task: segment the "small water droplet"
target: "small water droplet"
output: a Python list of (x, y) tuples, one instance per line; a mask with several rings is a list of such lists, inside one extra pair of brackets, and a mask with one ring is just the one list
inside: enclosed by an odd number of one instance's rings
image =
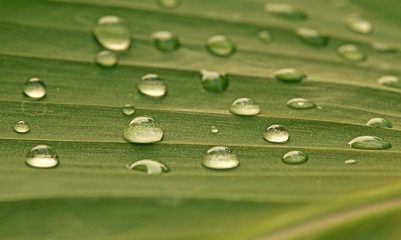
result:
[(237, 115), (248, 116), (256, 115), (260, 113), (260, 107), (253, 99), (249, 98), (239, 98), (233, 102), (230, 108), (230, 112)]
[(107, 50), (103, 50), (105, 51), (100, 51), (96, 56), (96, 63), (103, 67), (112, 67), (116, 65), (117, 63), (117, 57), (115, 53)]
[(143, 76), (139, 83), (138, 84), (138, 90), (143, 94), (150, 97), (159, 98), (165, 96), (165, 95), (167, 91), (167, 87), (163, 80), (157, 75), (155, 74), (146, 74), (148, 75)]
[(290, 151), (283, 156), (282, 161), (287, 164), (301, 164), (307, 161), (308, 160), (308, 156), (307, 154), (300, 151)]
[(27, 154), (26, 157), (26, 164), (31, 167), (38, 168), (51, 168), (56, 167), (59, 163), (58, 156), (56, 152), (50, 147), (45, 145), (38, 145), (30, 150)]
[(376, 52), (383, 53), (393, 53), (397, 52), (397, 48), (394, 47), (384, 43), (378, 42), (373, 42), (371, 45), (371, 46)]
[(162, 51), (167, 52), (177, 50), (180, 45), (179, 39), (177, 35), (173, 33), (166, 31), (159, 31), (152, 33), (151, 37), (156, 48)]
[(296, 35), (302, 40), (307, 43), (314, 46), (320, 46), (318, 47), (326, 46), (328, 43), (329, 37), (326, 35), (321, 33), (317, 30), (312, 28), (304, 27), (300, 27), (295, 30)]
[(127, 50), (131, 43), (131, 32), (127, 24), (124, 20), (119, 17), (115, 16), (103, 16), (98, 20), (96, 25), (94, 26), (93, 31), (94, 35), (99, 43), (105, 48), (109, 50), (118, 51), (122, 51)]
[(267, 128), (264, 134), (264, 139), (270, 142), (275, 143), (284, 143), (288, 141), (289, 137), (289, 133), (283, 126), (279, 125), (272, 125)]
[(308, 16), (302, 11), (289, 4), (283, 3), (267, 3), (265, 6), (265, 11), (270, 14), (282, 17), (283, 18), (294, 20), (305, 20)]
[(14, 126), (14, 128), (15, 132), (22, 133), (28, 133), (26, 132), (30, 131), (29, 125), (26, 122), (22, 121), (18, 121)]
[(284, 82), (294, 83), (295, 82), (299, 82), (303, 80), (306, 76), (302, 71), (296, 69), (290, 68), (284, 68), (286, 69), (281, 69), (277, 71), (274, 72), (274, 75), (277, 80), (280, 80)]
[(368, 20), (364, 17), (362, 16), (358, 13), (352, 13), (343, 18), (348, 28), (353, 31), (359, 33), (364, 34), (368, 34), (372, 32), (373, 30), (373, 24)]
[(211, 92), (221, 92), (225, 91), (228, 87), (229, 83), (228, 75), (225, 73), (214, 72), (212, 71), (201, 70), (200, 72), (201, 78), (201, 83), (204, 89), (205, 89)]
[(46, 95), (46, 87), (44, 83), (38, 78), (32, 78), (28, 80), (27, 80), (24, 85), (23, 88), (23, 93), (27, 96), (33, 99), (40, 99), (45, 97)]
[(236, 48), (235, 47), (235, 43), (233, 42), (225, 36), (223, 35), (217, 35), (210, 37), (206, 42), (206, 48), (213, 54), (219, 56), (228, 56), (234, 53)]
[(339, 47), (337, 50), (338, 55), (344, 59), (353, 62), (361, 62), (365, 60), (366, 60), (367, 57), (364, 52), (363, 52), (355, 45), (351, 44), (347, 44)]
[(316, 108), (316, 104), (308, 100), (301, 98), (296, 98), (292, 99), (287, 102), (287, 106), (294, 109), (307, 109)]
[(123, 114), (128, 116), (132, 115), (136, 112), (136, 108), (130, 104), (127, 104), (123, 106), (122, 109)]
[(380, 77), (377, 81), (382, 85), (395, 88), (401, 88), (401, 82), (399, 78), (395, 76), (389, 75), (384, 76)]
[(379, 137), (373, 136), (362, 136), (354, 138), (348, 144), (351, 148), (360, 149), (378, 150), (387, 149), (391, 148), (392, 145), (387, 141)]
[(207, 168), (214, 169), (222, 170), (225, 169), (230, 169), (238, 167), (239, 163), (236, 156), (228, 147), (218, 146), (217, 147), (213, 147), (208, 150), (202, 162), (202, 165)]
[(124, 139), (129, 142), (136, 143), (153, 143), (161, 141), (163, 137), (163, 131), (158, 123), (153, 119), (149, 117), (135, 117), (124, 130), (123, 135)]
[(212, 134), (213, 133), (218, 133), (219, 131), (219, 130), (216, 126), (212, 126), (210, 130)]
[(261, 31), (258, 33), (258, 37), (261, 42), (264, 43), (270, 43), (274, 40), (273, 36), (270, 31), (268, 31), (264, 30), (266, 31)]
[(357, 161), (353, 159), (348, 159), (350, 160), (346, 160), (343, 162), (347, 165), (353, 165), (357, 164)]
[(144, 160), (139, 160), (132, 163), (126, 166), (129, 168), (129, 169), (138, 171), (145, 172), (149, 175), (158, 175), (164, 173), (170, 172), (170, 168), (164, 164), (154, 160), (148, 159), (142, 159)]
[(162, 7), (168, 9), (172, 9), (176, 8), (181, 4), (181, 0), (157, 0), (157, 3)]
[(370, 119), (367, 123), (368, 127), (369, 126), (380, 128), (392, 128), (392, 124), (387, 120), (383, 118), (374, 118)]

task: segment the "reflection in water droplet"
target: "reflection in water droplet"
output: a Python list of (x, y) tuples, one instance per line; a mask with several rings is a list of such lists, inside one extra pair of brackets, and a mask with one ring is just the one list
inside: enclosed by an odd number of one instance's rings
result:
[(370, 119), (367, 123), (368, 127), (369, 126), (380, 128), (392, 128), (392, 124), (387, 120), (383, 118), (374, 118)]
[(161, 163), (157, 161), (149, 159), (143, 159), (145, 160), (140, 160), (132, 163), (126, 166), (129, 168), (129, 169), (138, 171), (145, 172), (149, 175), (158, 175), (164, 173), (166, 173), (170, 171), (170, 168), (164, 164)]
[(27, 80), (24, 85), (23, 88), (23, 93), (27, 96), (33, 99), (40, 99), (46, 96), (46, 87), (44, 83), (38, 78), (32, 78), (28, 80)]
[(265, 11), (269, 13), (270, 14), (282, 17), (287, 19), (298, 20), (303, 20), (307, 18), (307, 15), (302, 11), (289, 4), (283, 3), (267, 3), (265, 6)]
[(296, 35), (302, 40), (307, 43), (314, 46), (320, 46), (318, 47), (326, 46), (328, 42), (329, 38), (328, 36), (321, 33), (315, 29), (311, 28), (304, 27), (300, 27), (295, 30)]
[(287, 153), (283, 156), (282, 161), (287, 164), (301, 164), (307, 161), (308, 159), (308, 155), (300, 151), (292, 151)]
[(46, 103), (42, 102), (30, 101), (23, 101), (21, 104), (21, 108), (24, 113), (30, 116), (41, 116), (46, 115), (47, 111), (47, 107)]
[(212, 71), (201, 70), (200, 72), (201, 78), (201, 83), (204, 89), (209, 91), (212, 92), (221, 92), (225, 91), (228, 87), (229, 83), (228, 75), (225, 73), (214, 72)]
[(368, 34), (372, 32), (373, 30), (373, 24), (365, 18), (358, 13), (353, 13), (349, 15), (347, 15), (344, 19), (344, 20), (348, 28), (353, 31), (359, 33), (364, 34)]
[(167, 90), (167, 87), (163, 80), (157, 75), (155, 74), (148, 74), (144, 76), (143, 76), (139, 83), (138, 84), (138, 90), (143, 94), (147, 96), (158, 98), (162, 97), (166, 94)]
[(103, 67), (112, 67), (116, 65), (117, 63), (117, 57), (115, 53), (107, 50), (103, 50), (105, 51), (100, 51), (97, 55), (95, 61), (96, 59), (96, 63)]
[(371, 45), (371, 46), (376, 52), (383, 53), (393, 53), (397, 52), (397, 48), (394, 47), (384, 43), (377, 42), (373, 42)]
[(29, 125), (26, 122), (22, 121), (18, 121), (14, 126), (15, 133), (16, 132), (21, 133), (25, 133), (29, 131), (30, 131)]
[(373, 136), (361, 136), (355, 138), (351, 140), (348, 144), (351, 148), (359, 149), (363, 149), (378, 150), (387, 149), (391, 148), (392, 145), (387, 141), (379, 137)]
[(273, 37), (273, 36), (270, 31), (268, 31), (264, 30), (266, 31), (261, 31), (258, 33), (258, 37), (261, 42), (264, 43), (270, 43), (274, 40)]
[(264, 134), (264, 139), (270, 142), (275, 143), (284, 143), (288, 141), (289, 137), (289, 133), (283, 126), (279, 125), (272, 125), (267, 128)]
[(127, 50), (131, 43), (131, 32), (129, 28), (127, 23), (122, 19), (116, 16), (104, 16), (99, 19), (93, 29), (93, 32), (97, 40), (104, 48), (115, 51), (122, 51)]
[(284, 82), (290, 82), (288, 83), (298, 82), (302, 81), (306, 76), (302, 71), (296, 69), (290, 68), (284, 68), (286, 69), (281, 69), (277, 71), (274, 72), (274, 75), (277, 80), (280, 80)]
[(130, 104), (127, 104), (123, 106), (122, 109), (123, 114), (128, 116), (132, 115), (136, 112), (136, 108)]
[(401, 82), (399, 78), (395, 76), (389, 75), (384, 76), (380, 77), (377, 81), (382, 85), (395, 88), (401, 88)]
[(206, 48), (213, 54), (219, 56), (228, 56), (234, 53), (235, 51), (235, 44), (225, 36), (223, 35), (217, 35), (210, 37), (206, 42)]
[(350, 44), (346, 44), (339, 47), (337, 50), (338, 55), (344, 59), (353, 62), (361, 62), (365, 60), (366, 60), (367, 57), (364, 52), (363, 52), (355, 45)]
[(31, 167), (38, 168), (51, 168), (56, 167), (59, 163), (58, 156), (56, 152), (50, 147), (45, 145), (38, 145), (30, 150), (27, 154), (26, 157), (26, 164)]
[(224, 169), (230, 169), (238, 167), (239, 163), (236, 156), (229, 148), (221, 146), (216, 146), (218, 147), (213, 147), (208, 150), (202, 162), (202, 165), (207, 168), (223, 170)]
[(169, 9), (177, 8), (180, 5), (181, 1), (182, 0), (156, 0), (159, 5), (164, 8)]
[(212, 133), (218, 133), (219, 131), (217, 127), (216, 126), (212, 126), (210, 130)]
[(167, 52), (173, 51), (177, 49), (180, 45), (179, 39), (177, 35), (173, 33), (166, 31), (158, 31), (153, 33), (152, 33), (151, 37), (156, 48), (162, 51)]
[(350, 160), (346, 160), (343, 162), (347, 165), (353, 165), (357, 164), (357, 161), (353, 159), (348, 159)]
[(163, 131), (160, 126), (156, 121), (149, 117), (135, 117), (124, 130), (123, 136), (126, 141), (134, 143), (153, 143), (161, 141), (163, 137)]
[(230, 112), (237, 115), (248, 116), (256, 115), (260, 113), (260, 107), (253, 99), (249, 98), (239, 98), (233, 102), (230, 108)]
[(296, 98), (292, 99), (287, 102), (287, 106), (294, 109), (307, 109), (316, 108), (316, 104), (308, 100), (301, 98)]

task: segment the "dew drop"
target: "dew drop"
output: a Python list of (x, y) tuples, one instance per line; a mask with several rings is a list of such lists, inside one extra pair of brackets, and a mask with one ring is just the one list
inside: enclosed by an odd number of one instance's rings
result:
[(316, 108), (316, 104), (308, 100), (301, 98), (296, 98), (289, 100), (286, 105), (291, 108), (296, 109), (307, 109)]
[(137, 171), (145, 172), (149, 175), (158, 175), (164, 173), (170, 172), (170, 168), (164, 164), (154, 160), (148, 159), (142, 159), (144, 160), (139, 160), (132, 163), (126, 166), (129, 168), (129, 169)]
[(225, 91), (228, 87), (229, 83), (228, 75), (225, 73), (214, 72), (212, 71), (201, 70), (200, 73), (201, 79), (201, 83), (204, 89), (209, 91), (212, 92), (221, 92)]
[(269, 142), (276, 143), (284, 143), (288, 141), (289, 137), (289, 133), (283, 126), (279, 125), (271, 125), (273, 126), (269, 126), (264, 133), (264, 139)]
[(394, 47), (384, 43), (378, 42), (373, 42), (371, 45), (371, 46), (376, 52), (383, 53), (393, 53), (397, 52), (397, 48)]
[(283, 156), (282, 161), (287, 164), (301, 164), (307, 161), (308, 159), (308, 155), (300, 151), (290, 151)]
[(337, 50), (338, 55), (344, 59), (353, 62), (361, 62), (365, 60), (366, 60), (367, 57), (364, 52), (363, 52), (355, 45), (351, 44), (347, 44), (339, 47)]
[(31, 167), (38, 168), (51, 168), (56, 167), (59, 163), (58, 156), (56, 152), (50, 147), (45, 145), (38, 145), (30, 150), (27, 154), (26, 157), (26, 164)]
[(344, 19), (344, 20), (348, 28), (353, 31), (359, 33), (364, 34), (368, 34), (372, 32), (373, 30), (373, 24), (368, 20), (362, 16), (358, 13), (353, 13), (349, 15), (347, 15)]
[(181, 0), (156, 0), (159, 5), (164, 8), (168, 9), (172, 9), (176, 8), (181, 4)]
[(144, 76), (143, 76), (138, 85), (138, 90), (143, 94), (150, 97), (159, 98), (165, 96), (165, 95), (167, 91), (167, 87), (163, 80), (157, 75), (155, 74), (148, 74)]
[(163, 131), (158, 123), (153, 119), (149, 117), (135, 117), (124, 130), (123, 135), (124, 139), (129, 142), (136, 143), (153, 143), (161, 141), (163, 137)]
[(387, 120), (383, 118), (374, 118), (370, 119), (367, 123), (368, 127), (369, 126), (380, 128), (392, 128), (392, 123)]
[(96, 63), (103, 67), (112, 67), (116, 65), (117, 63), (117, 57), (115, 53), (107, 50), (103, 50), (105, 51), (100, 51), (96, 56)]
[(237, 115), (248, 116), (256, 115), (260, 113), (260, 107), (253, 99), (249, 98), (239, 98), (233, 102), (230, 108), (230, 112)]
[(387, 149), (391, 148), (392, 145), (387, 141), (379, 137), (373, 136), (362, 136), (354, 138), (348, 144), (351, 148), (360, 149), (378, 150)]
[(132, 115), (136, 112), (136, 108), (130, 104), (127, 104), (123, 106), (122, 109), (123, 114), (128, 116)]
[(267, 3), (265, 6), (265, 11), (270, 14), (278, 16), (284, 18), (294, 20), (305, 20), (308, 16), (302, 11), (289, 4), (283, 3)]
[(274, 40), (273, 36), (270, 31), (260, 31), (258, 34), (258, 36), (259, 40), (263, 43), (270, 43)]
[(210, 37), (206, 42), (206, 47), (209, 51), (211, 53), (218, 56), (228, 56), (234, 53), (236, 48), (235, 47), (235, 43), (233, 42), (225, 36), (223, 35), (217, 35)]
[(212, 126), (210, 130), (211, 133), (218, 133), (219, 131), (219, 130), (216, 126)]
[(99, 43), (105, 48), (109, 50), (118, 51), (122, 51), (127, 50), (131, 43), (131, 32), (127, 24), (124, 20), (119, 17), (115, 16), (103, 16), (98, 20), (96, 25), (94, 26), (93, 31), (94, 35)]
[(306, 76), (302, 71), (296, 69), (290, 68), (285, 68), (274, 72), (274, 75), (277, 80), (280, 80), (284, 82), (294, 83), (295, 82), (299, 82), (303, 80)]
[(347, 165), (353, 165), (357, 164), (357, 161), (353, 159), (348, 159), (350, 160), (346, 160), (343, 162)]
[(202, 162), (202, 165), (207, 168), (213, 169), (217, 169), (221, 170), (226, 169), (230, 169), (238, 167), (239, 163), (235, 154), (227, 147), (220, 146), (216, 146), (209, 149)]
[(44, 83), (38, 78), (32, 78), (28, 80), (27, 80), (24, 85), (23, 88), (23, 93), (27, 96), (33, 99), (40, 99), (45, 97), (46, 95), (46, 87)]
[(328, 36), (321, 33), (317, 30), (312, 28), (304, 27), (300, 27), (295, 30), (296, 35), (302, 40), (307, 43), (311, 45), (320, 47), (325, 46), (328, 44), (329, 37)]
[(381, 77), (377, 80), (381, 85), (396, 88), (401, 88), (401, 82), (399, 78), (395, 76), (390, 75), (386, 75)]
[(24, 121), (18, 121), (14, 126), (14, 128), (15, 132), (22, 133), (26, 133), (30, 131), (30, 128), (28, 124)]
[(169, 52), (173, 51), (178, 49), (180, 45), (179, 39), (177, 35), (173, 33), (166, 31), (159, 31), (152, 33), (151, 37), (156, 48), (160, 50), (160, 51)]

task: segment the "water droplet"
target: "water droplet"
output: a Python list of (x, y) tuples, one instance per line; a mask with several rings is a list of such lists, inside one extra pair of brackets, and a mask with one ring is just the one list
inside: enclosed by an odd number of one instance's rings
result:
[(229, 148), (221, 146), (216, 146), (218, 147), (213, 147), (208, 150), (207, 153), (202, 162), (202, 165), (207, 168), (214, 169), (220, 169), (218, 170), (226, 169), (230, 169), (238, 167), (239, 163), (236, 156)]
[(127, 104), (123, 106), (122, 109), (123, 114), (128, 116), (132, 115), (136, 112), (136, 108), (130, 104)]
[(380, 77), (377, 81), (382, 85), (395, 88), (401, 88), (401, 82), (399, 78), (395, 76), (389, 75), (384, 76)]
[(275, 143), (284, 143), (288, 141), (289, 137), (289, 133), (283, 126), (279, 125), (272, 125), (267, 128), (264, 134), (264, 139), (270, 142)]
[(40, 99), (45, 97), (46, 95), (46, 87), (44, 83), (38, 78), (32, 78), (28, 80), (27, 80), (24, 85), (23, 88), (23, 93), (27, 96), (33, 99)]
[(347, 15), (344, 19), (346, 24), (349, 29), (355, 32), (363, 34), (368, 34), (372, 32), (373, 30), (373, 24), (368, 20), (362, 16), (358, 13), (353, 13), (349, 15)]
[(374, 118), (370, 119), (367, 123), (368, 127), (369, 126), (380, 128), (392, 128), (392, 124), (387, 120), (383, 118)]
[(260, 113), (260, 107), (253, 99), (249, 98), (239, 98), (233, 102), (230, 108), (230, 112), (237, 115), (248, 116), (256, 115)]
[(344, 59), (353, 62), (361, 62), (365, 60), (366, 60), (367, 57), (364, 52), (363, 52), (355, 45), (351, 44), (347, 44), (339, 47), (337, 50), (338, 55), (342, 57)]
[(260, 31), (258, 34), (258, 36), (259, 40), (263, 43), (270, 43), (274, 40), (273, 36), (270, 31)]
[(397, 52), (397, 48), (394, 47), (384, 43), (377, 42), (373, 42), (371, 45), (371, 46), (376, 52), (383, 53), (393, 53)]
[(294, 109), (307, 109), (316, 108), (316, 104), (308, 100), (301, 98), (296, 98), (292, 99), (287, 102), (287, 106)]
[(299, 82), (303, 80), (306, 76), (302, 71), (296, 69), (290, 68), (284, 68), (286, 69), (281, 69), (277, 71), (274, 72), (274, 75), (277, 80), (280, 80), (284, 82), (294, 83), (295, 82)]
[(127, 50), (131, 43), (131, 32), (129, 28), (127, 23), (122, 19), (116, 16), (102, 16), (97, 22), (93, 29), (93, 32), (98, 42), (105, 48), (109, 50), (118, 51), (122, 51)]
[(295, 30), (296, 35), (302, 40), (307, 43), (311, 45), (322, 47), (327, 45), (329, 38), (328, 36), (321, 33), (315, 29), (311, 28), (304, 27), (300, 27)]
[(95, 61), (96, 59), (96, 63), (103, 67), (112, 67), (116, 65), (117, 63), (117, 57), (115, 53), (107, 50), (103, 50), (105, 51), (100, 51), (97, 55)]
[(300, 151), (290, 151), (283, 156), (282, 161), (287, 164), (301, 164), (307, 161), (308, 159), (308, 155)]
[(30, 150), (27, 154), (26, 157), (26, 164), (29, 166), (36, 168), (51, 168), (56, 167), (59, 163), (58, 156), (56, 152), (50, 147), (45, 145), (38, 145)]
[(134, 143), (153, 143), (161, 141), (163, 137), (163, 131), (160, 126), (156, 121), (149, 117), (135, 117), (124, 130), (123, 136), (126, 141)]
[(19, 133), (28, 133), (26, 132), (30, 131), (29, 125), (26, 122), (22, 121), (18, 121), (14, 126), (14, 130)]
[(170, 171), (170, 168), (164, 164), (161, 163), (157, 161), (149, 159), (143, 159), (145, 160), (140, 160), (132, 163), (126, 166), (129, 168), (129, 169), (138, 171), (145, 172), (149, 175), (158, 175), (164, 173), (166, 173)]
[(158, 98), (162, 97), (166, 94), (167, 90), (167, 87), (163, 80), (157, 75), (155, 74), (148, 74), (144, 76), (143, 76), (141, 80), (138, 85), (138, 90), (143, 94), (147, 96)]
[(179, 39), (177, 35), (173, 33), (166, 31), (157, 31), (159, 32), (154, 32), (151, 36), (153, 42), (157, 49), (162, 50), (160, 51), (168, 52), (176, 50), (180, 45)]
[(289, 4), (283, 3), (269, 3), (265, 5), (265, 11), (273, 15), (279, 16), (283, 18), (294, 20), (303, 20), (307, 18), (307, 15), (302, 11)]
[(216, 35), (209, 38), (206, 43), (206, 48), (213, 54), (219, 56), (228, 56), (234, 53), (235, 51), (235, 44), (225, 36), (223, 35)]
[(157, 3), (162, 7), (167, 9), (171, 9), (176, 8), (180, 5), (181, 1), (179, 0), (157, 0)]
[(350, 160), (346, 160), (343, 162), (347, 165), (353, 165), (357, 164), (357, 161), (353, 159), (348, 159)]
[(212, 134), (213, 133), (218, 133), (219, 131), (219, 130), (216, 126), (212, 126), (210, 130)]
[(204, 89), (205, 89), (212, 92), (221, 92), (225, 91), (228, 87), (229, 83), (228, 75), (225, 73), (214, 72), (212, 71), (201, 70), (200, 72), (201, 78), (201, 83)]
[(347, 144), (352, 148), (359, 149), (363, 149), (378, 150), (391, 148), (392, 145), (387, 141), (379, 137), (373, 136), (362, 136), (354, 138)]

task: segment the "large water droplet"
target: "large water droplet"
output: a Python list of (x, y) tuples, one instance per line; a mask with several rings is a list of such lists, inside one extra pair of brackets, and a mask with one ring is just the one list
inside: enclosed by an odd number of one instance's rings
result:
[(296, 69), (290, 68), (284, 68), (286, 69), (281, 69), (277, 71), (274, 72), (274, 74), (275, 78), (284, 82), (291, 82), (291, 83), (295, 82), (299, 82), (303, 80), (306, 76), (302, 71)]
[(363, 149), (378, 150), (387, 149), (391, 148), (392, 145), (387, 141), (379, 137), (373, 136), (361, 136), (355, 138), (351, 140), (348, 144), (351, 148), (359, 149)]
[(181, 1), (182, 0), (157, 0), (157, 3), (162, 7), (167, 9), (171, 9), (176, 8), (180, 5)]
[(347, 165), (353, 165), (357, 164), (357, 161), (353, 159), (348, 159), (350, 160), (346, 160), (343, 162)]
[(221, 92), (225, 91), (228, 87), (229, 83), (228, 75), (225, 73), (214, 72), (212, 71), (201, 70), (200, 72), (201, 78), (201, 83), (204, 89), (205, 89), (212, 92)]
[(288, 141), (289, 137), (289, 133), (283, 126), (279, 125), (272, 125), (267, 128), (264, 134), (264, 139), (270, 142), (275, 143), (284, 143)]
[(14, 130), (19, 133), (25, 133), (29, 131), (30, 131), (29, 125), (24, 121), (18, 121), (14, 126)]
[(383, 118), (374, 118), (370, 119), (367, 123), (368, 127), (369, 126), (380, 128), (392, 128), (392, 123), (387, 120)]
[(217, 35), (210, 37), (206, 42), (206, 48), (213, 54), (219, 56), (228, 56), (234, 53), (235, 51), (235, 46), (234, 42), (233, 42), (225, 36), (223, 35)]
[(219, 131), (219, 130), (216, 126), (212, 126), (210, 130), (212, 134), (213, 133), (218, 133)]
[(123, 106), (122, 109), (123, 114), (128, 116), (132, 115), (136, 112), (136, 108), (130, 104), (127, 104)]
[(149, 175), (158, 175), (164, 173), (166, 173), (170, 171), (170, 168), (164, 164), (161, 163), (157, 161), (149, 159), (143, 159), (145, 160), (140, 160), (132, 163), (126, 166), (129, 168), (129, 169), (138, 171), (145, 172)]
[(316, 104), (308, 100), (301, 98), (296, 98), (292, 99), (287, 102), (287, 106), (294, 109), (307, 109), (316, 108)]
[(270, 31), (260, 31), (258, 34), (258, 36), (259, 40), (263, 43), (270, 43), (274, 40), (273, 36)]
[(307, 154), (300, 151), (290, 151), (283, 156), (282, 161), (287, 164), (301, 164), (307, 161), (308, 160), (308, 156)]
[(359, 14), (357, 13), (353, 13), (349, 15), (347, 15), (344, 19), (346, 24), (349, 29), (355, 32), (363, 34), (368, 34), (372, 32), (373, 30), (373, 24), (368, 20)]
[(180, 45), (179, 39), (177, 35), (173, 33), (166, 31), (157, 31), (159, 32), (154, 32), (151, 36), (153, 42), (157, 49), (162, 50), (160, 51), (168, 52), (176, 50)]
[(401, 88), (401, 82), (399, 78), (395, 76), (389, 75), (384, 76), (380, 77), (377, 81), (382, 85), (395, 88)]
[(136, 143), (153, 143), (161, 141), (163, 137), (163, 131), (160, 126), (156, 121), (149, 117), (135, 117), (124, 130), (123, 135), (124, 139), (129, 142)]
[(239, 98), (233, 102), (230, 108), (230, 112), (237, 115), (248, 116), (256, 115), (260, 113), (260, 107), (253, 99), (249, 98)]
[(30, 150), (27, 154), (26, 157), (26, 164), (32, 167), (37, 168), (51, 168), (56, 167), (59, 163), (58, 156), (56, 152), (50, 147), (45, 145), (38, 145)]
[(44, 83), (38, 78), (32, 78), (28, 80), (27, 80), (24, 85), (23, 88), (23, 93), (27, 96), (33, 99), (40, 99), (46, 96), (46, 87)]
[(282, 17), (287, 19), (298, 20), (303, 20), (307, 18), (307, 15), (302, 11), (289, 4), (283, 3), (267, 3), (265, 6), (265, 11), (269, 13), (270, 14)]
[(296, 35), (302, 40), (307, 43), (311, 45), (322, 47), (327, 45), (329, 38), (327, 35), (321, 33), (317, 30), (312, 28), (304, 27), (300, 27), (295, 30)]
[(376, 52), (383, 53), (393, 53), (397, 52), (397, 48), (394, 47), (384, 43), (378, 42), (373, 42), (371, 45), (371, 46)]
[(115, 51), (122, 51), (127, 50), (131, 43), (131, 32), (129, 28), (127, 23), (122, 19), (116, 16), (104, 16), (99, 19), (93, 29), (93, 33), (98, 41), (104, 48)]
[(117, 63), (117, 57), (115, 53), (107, 50), (103, 50), (105, 51), (100, 51), (97, 55), (95, 61), (96, 59), (96, 63), (103, 67), (112, 67), (116, 65)]
[(218, 147), (213, 147), (208, 150), (207, 153), (202, 162), (202, 166), (213, 169), (220, 169), (218, 170), (226, 169), (230, 169), (235, 168), (239, 165), (239, 161), (237, 159), (236, 154), (233, 153), (229, 148), (221, 146), (216, 146)]
[(148, 74), (144, 76), (143, 76), (141, 80), (138, 84), (138, 90), (143, 94), (152, 97), (158, 98), (162, 97), (166, 94), (167, 90), (167, 87), (163, 80), (157, 75), (155, 74)]
[(366, 60), (367, 57), (364, 52), (363, 52), (355, 45), (351, 44), (347, 44), (339, 47), (337, 50), (338, 55), (344, 59), (353, 62), (361, 62), (365, 60)]

